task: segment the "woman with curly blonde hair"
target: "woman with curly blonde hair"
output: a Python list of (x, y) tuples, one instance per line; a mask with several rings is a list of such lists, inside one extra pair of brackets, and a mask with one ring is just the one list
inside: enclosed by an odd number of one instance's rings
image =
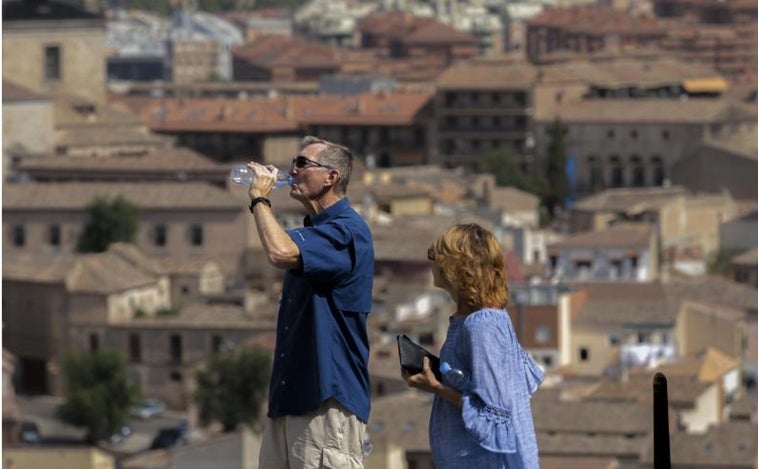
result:
[(476, 224), (459, 224), (446, 229), (428, 250), (428, 257), (432, 264), (435, 285), (446, 290), (457, 305), (456, 311), (451, 317), (446, 339), (440, 351), (440, 360), (463, 372), (468, 378), (468, 385), (461, 389), (455, 388), (444, 375), (441, 383), (430, 369), (428, 359), (424, 359), (424, 372), (412, 375), (404, 370), (403, 375), (408, 385), (435, 394), (429, 427), (430, 445), (437, 469), (486, 469), (539, 468), (538, 453), (529, 400), (543, 379), (542, 372), (519, 343), (507, 312), (508, 291), (504, 258), (500, 245), (492, 233)]

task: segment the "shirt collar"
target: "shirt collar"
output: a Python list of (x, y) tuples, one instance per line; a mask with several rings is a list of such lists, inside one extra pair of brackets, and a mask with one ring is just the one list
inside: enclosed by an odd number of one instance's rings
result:
[(344, 197), (321, 212), (313, 216), (307, 215), (304, 219), (304, 226), (312, 226), (320, 224), (332, 218), (341, 212), (349, 206), (348, 198)]

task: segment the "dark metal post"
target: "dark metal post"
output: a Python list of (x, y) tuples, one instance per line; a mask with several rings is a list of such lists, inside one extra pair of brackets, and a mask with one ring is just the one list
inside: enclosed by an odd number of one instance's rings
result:
[(653, 382), (653, 414), (654, 419), (653, 432), (654, 458), (654, 469), (671, 469), (670, 452), (669, 427), (668, 414), (667, 379), (663, 373), (659, 372), (654, 375)]

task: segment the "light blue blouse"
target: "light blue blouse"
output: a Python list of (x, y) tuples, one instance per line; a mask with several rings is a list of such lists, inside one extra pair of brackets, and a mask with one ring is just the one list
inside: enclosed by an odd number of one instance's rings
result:
[(435, 395), (429, 429), (431, 450), (437, 469), (502, 469), (539, 468), (538, 452), (530, 405), (530, 397), (543, 380), (543, 372), (519, 344), (507, 311), (497, 309), (482, 309), (461, 319), (451, 319), (445, 342), (440, 352), (440, 359), (463, 371), (471, 380), (471, 389), (462, 395), (462, 409)]

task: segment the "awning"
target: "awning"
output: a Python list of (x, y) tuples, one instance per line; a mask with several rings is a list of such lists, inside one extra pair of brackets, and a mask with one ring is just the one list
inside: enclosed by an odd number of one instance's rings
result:
[(684, 80), (682, 84), (683, 88), (688, 92), (696, 93), (707, 92), (722, 92), (727, 90), (728, 84), (724, 78), (708, 78), (706, 79), (696, 79)]

